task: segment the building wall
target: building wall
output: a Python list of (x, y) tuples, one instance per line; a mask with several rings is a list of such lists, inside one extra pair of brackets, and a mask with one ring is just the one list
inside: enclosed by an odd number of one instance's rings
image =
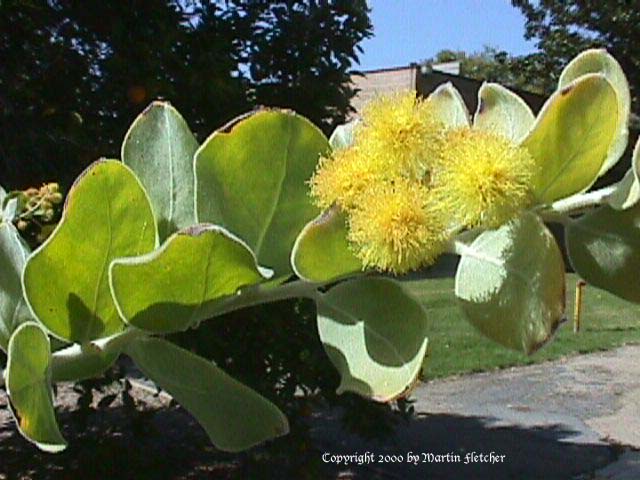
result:
[(359, 91), (352, 100), (351, 103), (356, 112), (360, 111), (365, 104), (377, 95), (391, 93), (403, 90), (416, 89), (416, 80), (418, 70), (416, 66), (411, 65), (406, 67), (393, 68), (377, 70), (367, 72), (363, 75), (353, 75), (351, 78), (355, 86)]
[[(401, 67), (368, 71), (360, 75), (352, 75), (351, 80), (359, 91), (352, 100), (351, 104), (356, 111), (360, 111), (365, 104), (377, 95), (381, 94), (410, 89), (415, 89), (423, 96), (427, 96), (440, 85), (451, 81), (460, 92), (471, 113), (475, 111), (477, 104), (477, 93), (483, 82), (477, 80), (438, 71), (422, 74), (416, 65), (410, 65), (405, 67)], [(529, 105), (534, 112), (538, 112), (544, 101), (544, 97), (521, 90), (515, 90)]]
[[(472, 116), (478, 106), (477, 93), (484, 82), (466, 77), (433, 71), (433, 72), (422, 75), (417, 79), (417, 89), (420, 94), (426, 97), (440, 85), (445, 83), (450, 82), (457, 88), (464, 100)], [(542, 96), (521, 90), (511, 89), (516, 93), (529, 105), (534, 112), (538, 112), (546, 99)]]

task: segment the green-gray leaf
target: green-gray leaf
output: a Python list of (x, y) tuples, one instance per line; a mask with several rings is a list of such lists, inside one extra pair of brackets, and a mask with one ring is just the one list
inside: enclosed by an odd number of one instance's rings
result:
[(28, 248), (21, 239), (15, 227), (10, 223), (1, 222), (0, 227), (0, 344), (0, 349), (6, 352), (9, 339), (16, 328), (22, 323), (33, 318), (27, 306), (23, 296), (21, 281), (21, 277), (28, 253)]
[(565, 270), (561, 253), (552, 235), (536, 215), (526, 213), (517, 219), (495, 230), (484, 232), (469, 245), (461, 249), (462, 256), (455, 279), (455, 293), (468, 320), (481, 332), (489, 338), (507, 347), (529, 354), (535, 351), (550, 339), (563, 317), (565, 305)]
[(528, 134), (535, 121), (535, 117), (529, 106), (517, 95), (501, 85), (493, 83), (483, 83), (478, 93), (478, 107), (474, 117), (474, 128), (499, 134), (518, 144)]
[(13, 222), (16, 216), (18, 205), (18, 198), (11, 198), (7, 199), (7, 193), (1, 185), (0, 187), (0, 223), (4, 222), (9, 223)]
[(69, 192), (61, 221), (47, 241), (29, 257), (23, 274), (23, 285), (26, 298), (34, 314), (51, 333), (65, 340), (80, 343), (117, 333), (123, 328), (109, 289), (108, 269), (112, 260), (119, 257), (139, 255), (151, 251), (156, 243), (156, 228), (153, 215), (146, 193), (132, 171), (119, 161), (103, 160), (94, 163), (80, 176)]
[(601, 74), (588, 74), (581, 77), (551, 96), (539, 114), (535, 124), (522, 145), (528, 149), (537, 164), (533, 179), (533, 191), (539, 203), (549, 203), (586, 190), (595, 182), (608, 154), (609, 148), (616, 135), (617, 129), (617, 115), (609, 114), (617, 111), (617, 99), (615, 91), (608, 80)]
[(214, 445), (221, 450), (235, 452), (247, 449), (262, 442), (288, 433), (289, 429), (287, 419), (279, 409), (266, 399), (228, 375), (212, 363), (164, 340), (157, 338), (140, 338), (127, 347), (127, 352), (144, 374), (174, 397), (184, 408), (190, 412), (203, 427)]
[(59, 430), (54, 413), (50, 376), (51, 351), (48, 337), (40, 326), (32, 322), (28, 322), (21, 325), (13, 334), (9, 343), (8, 360), (6, 375), (6, 386), (10, 401), (11, 410), (22, 435), (41, 449), (48, 452), (58, 452), (66, 448), (66, 443)]
[(320, 156), (327, 153), (330, 148), (327, 140), (320, 130), (304, 118), (287, 111), (266, 110), (258, 112), (239, 121), (227, 131), (216, 131), (199, 149), (195, 157), (197, 209), (198, 221), (220, 224), (245, 241), (255, 253), (260, 264), (272, 268), (277, 276), (290, 273), (290, 253), (297, 235), (304, 226), (320, 212), (309, 199), (308, 184)]
[(354, 143), (354, 132), (357, 126), (360, 122), (357, 118), (345, 124), (337, 126), (329, 138), (329, 143), (333, 150), (348, 148)]
[(318, 299), (318, 326), (320, 338), (329, 357), (341, 375), (341, 382), (337, 393), (349, 391), (384, 402), (392, 400), (407, 393), (417, 380), (427, 348), (427, 314), (419, 302), (409, 295), (400, 283), (384, 278), (360, 278), (339, 284)]
[(10, 198), (6, 203), (3, 210), (0, 213), (0, 222), (12, 223), (16, 218), (18, 214), (18, 198)]
[(634, 148), (631, 167), (625, 175), (623, 179), (618, 183), (613, 193), (607, 199), (608, 204), (615, 209), (620, 210), (625, 210), (637, 204), (640, 200), (640, 138)]
[(132, 123), (122, 146), (122, 161), (135, 172), (148, 194), (155, 214), (161, 241), (179, 229), (193, 225), (195, 221), (193, 156), (198, 147), (198, 143), (181, 115), (167, 102), (155, 101)]
[(112, 292), (122, 318), (128, 323), (138, 328), (158, 333), (174, 332), (187, 329), (195, 323), (210, 317), (222, 298), (235, 294), (242, 287), (265, 280), (257, 266), (255, 257), (245, 244), (220, 227), (211, 225), (198, 225), (181, 231), (171, 236), (161, 248), (143, 256), (115, 260), (110, 267), (110, 277)]
[(638, 273), (640, 269), (640, 203), (632, 207), (623, 211), (617, 211), (607, 206), (603, 206), (570, 223), (566, 231), (566, 240), (571, 263), (578, 274), (594, 286), (607, 290), (620, 297), (640, 304), (640, 281)]
[(346, 218), (337, 207), (332, 207), (304, 227), (297, 239), (292, 251), (292, 266), (296, 274), (301, 278), (312, 282), (325, 283), (337, 278), (362, 271), (363, 267), (361, 262), (350, 249), (347, 236)]
[(470, 125), (469, 113), (462, 97), (458, 91), (450, 81), (439, 86), (428, 96), (428, 100), (432, 105), (436, 113), (437, 117), (446, 127), (451, 128), (465, 127)]
[(607, 157), (600, 171), (600, 175), (606, 173), (621, 157), (625, 152), (628, 140), (628, 127), (631, 99), (629, 85), (623, 70), (617, 61), (603, 49), (590, 49), (579, 54), (564, 68), (559, 80), (559, 90), (565, 87), (575, 80), (586, 74), (593, 73), (601, 73), (609, 80), (616, 93), (618, 105), (617, 134), (609, 149)]
[[(75, 344), (56, 351), (53, 355), (51, 367), (52, 377), (53, 382), (76, 381), (93, 378), (101, 375), (116, 361), (122, 350), (125, 342), (121, 341), (126, 335), (126, 331), (109, 337), (81, 345)], [(109, 344), (109, 349), (105, 347)]]

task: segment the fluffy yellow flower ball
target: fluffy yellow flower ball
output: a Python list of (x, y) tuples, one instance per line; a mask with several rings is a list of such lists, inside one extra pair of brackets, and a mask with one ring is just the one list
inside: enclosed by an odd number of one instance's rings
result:
[(403, 273), (432, 263), (443, 252), (447, 238), (446, 231), (446, 217), (435, 202), (435, 198), (425, 186), (407, 181), (400, 181), (393, 184), (381, 184), (371, 190), (366, 200), (350, 214), (348, 239), (353, 242), (355, 252), (365, 266), (395, 273)]
[(527, 206), (531, 200), (529, 187), (534, 169), (534, 160), (526, 149), (497, 134), (468, 128), (448, 130), (441, 152), (441, 162), (434, 179), (434, 188), (457, 224), (466, 227), (481, 227), (495, 228), (510, 220)]
[(456, 232), (473, 227), (494, 228), (507, 221), (528, 205), (533, 160), (527, 151), (499, 135), (466, 127), (450, 129), (440, 122), (430, 101), (417, 98), (415, 92), (405, 92), (376, 98), (363, 110), (361, 122), (354, 130), (354, 143), (347, 148), (335, 150), (330, 156), (321, 159), (311, 182), (311, 194), (317, 205), (325, 209), (335, 204), (346, 214), (351, 247), (365, 267), (399, 274), (432, 264), (446, 248), (447, 243)]

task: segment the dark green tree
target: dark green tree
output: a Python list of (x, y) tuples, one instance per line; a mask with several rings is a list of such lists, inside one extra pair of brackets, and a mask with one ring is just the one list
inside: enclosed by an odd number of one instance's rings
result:
[(0, 143), (3, 171), (0, 183), (10, 188), (39, 182), (54, 178), (67, 185), (83, 167), (100, 156), (118, 157), (120, 144), (128, 126), (145, 105), (155, 98), (168, 98), (181, 109), (196, 132), (202, 136), (237, 114), (249, 108), (244, 80), (233, 72), (237, 70), (238, 49), (231, 40), (232, 34), (220, 15), (199, 22), (196, 27), (180, 2), (73, 0), (8, 0), (0, 4), (0, 54), (4, 66), (0, 74), (1, 123)]
[(233, 117), (260, 104), (293, 108), (328, 131), (345, 119), (353, 91), (348, 82), (351, 68), (357, 61), (360, 41), (372, 34), (365, 0), (291, 0), (283, 1), (243, 0), (166, 0), (154, 2), (139, 0), (5, 0), (0, 3), (0, 184), (11, 189), (56, 178), (65, 186), (89, 163), (100, 156), (117, 157), (126, 128), (145, 105), (155, 98), (165, 98), (176, 104), (200, 140)]
[(512, 56), (507, 52), (491, 46), (484, 46), (481, 51), (472, 53), (446, 49), (439, 52), (433, 57), (420, 62), (429, 66), (435, 63), (460, 61), (460, 75), (482, 81), (495, 82), (511, 87), (535, 93), (545, 93), (545, 87), (536, 77), (529, 75), (530, 63), (534, 60), (532, 56)]
[[(512, 0), (512, 4), (521, 10), (526, 18), (525, 38), (537, 40), (538, 52), (525, 58), (527, 62), (524, 66), (529, 78), (538, 80), (547, 92), (554, 88), (563, 65), (581, 51), (590, 47), (604, 47), (620, 62), (629, 80), (634, 100), (638, 97), (640, 81), (640, 51), (637, 47), (637, 40), (640, 36), (640, 10), (638, 3), (632, 0)], [(637, 114), (637, 101), (634, 102)]]
[[(252, 101), (257, 104), (289, 107), (308, 117), (327, 132), (345, 120), (345, 114), (350, 110), (350, 99), (355, 93), (350, 81), (351, 66), (356, 63), (361, 49), (358, 44), (373, 33), (368, 15), (369, 11), (365, 0), (314, 0), (277, 2), (261, 0), (239, 0), (234, 2), (237, 8), (230, 11), (237, 16), (240, 12), (244, 15), (244, 24), (248, 21), (251, 34), (244, 37), (243, 52), (252, 86)], [(236, 18), (235, 22), (243, 22), (242, 18)]]
[(0, 2), (0, 112), (0, 183), (9, 188), (24, 186), (32, 182), (45, 181), (45, 176), (60, 175), (71, 167), (69, 159), (75, 159), (76, 163), (85, 163), (87, 150), (82, 144), (83, 118), (79, 112), (86, 112), (88, 108), (87, 102), (92, 94), (89, 60), (80, 49), (76, 49), (64, 35), (65, 25), (64, 19), (56, 8), (45, 2), (8, 1)]

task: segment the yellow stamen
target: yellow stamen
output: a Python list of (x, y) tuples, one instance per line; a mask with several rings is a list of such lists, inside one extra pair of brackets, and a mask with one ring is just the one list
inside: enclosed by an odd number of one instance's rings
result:
[(370, 190), (357, 209), (351, 212), (349, 226), (349, 239), (352, 243), (356, 254), (362, 261), (364, 266), (400, 274), (432, 263), (444, 250), (446, 238), (446, 217), (433, 201), (434, 199), (423, 185), (406, 181), (400, 181), (393, 184), (382, 184)]
[(433, 180), (435, 190), (440, 198), (444, 208), (450, 211), (455, 223), (468, 227), (482, 226), (490, 228), (494, 228), (506, 222), (527, 206), (531, 199), (529, 186), (534, 166), (534, 161), (526, 149), (497, 134), (466, 128), (447, 131), (442, 149), (440, 166), (436, 170)]
[(325, 209), (336, 203), (344, 209), (353, 208), (357, 203), (359, 196), (373, 185), (384, 181), (386, 175), (385, 170), (365, 156), (358, 147), (334, 151), (331, 157), (320, 159), (316, 173), (311, 180), (311, 194), (319, 207)]
[(354, 131), (354, 142), (349, 148), (337, 150), (321, 160), (311, 182), (311, 194), (322, 209), (335, 204), (347, 215), (349, 228), (348, 237), (353, 250), (366, 268), (373, 268), (398, 274), (432, 264), (445, 249), (447, 241), (457, 230), (478, 226), (494, 228), (509, 220), (525, 207), (530, 200), (529, 186), (534, 162), (527, 150), (496, 134), (464, 128), (448, 130), (436, 118), (429, 102), (417, 98), (414, 91), (377, 98), (363, 110), (362, 121)]
[(372, 162), (383, 164), (389, 170), (403, 176), (418, 179), (430, 168), (439, 150), (442, 139), (443, 126), (437, 119), (429, 103), (417, 97), (415, 90), (379, 97), (364, 107), (362, 117), (364, 121), (357, 132), (358, 143), (364, 147)]
[(355, 143), (349, 148), (334, 151), (329, 157), (321, 159), (311, 182), (311, 193), (317, 205), (324, 209), (337, 202), (344, 210), (357, 206), (359, 196), (371, 185), (394, 181), (401, 178), (407, 178), (421, 181), (427, 176), (440, 151), (444, 130), (441, 124), (437, 121), (430, 104), (419, 98), (413, 90), (380, 97), (368, 104), (362, 113), (362, 122), (354, 132)]

